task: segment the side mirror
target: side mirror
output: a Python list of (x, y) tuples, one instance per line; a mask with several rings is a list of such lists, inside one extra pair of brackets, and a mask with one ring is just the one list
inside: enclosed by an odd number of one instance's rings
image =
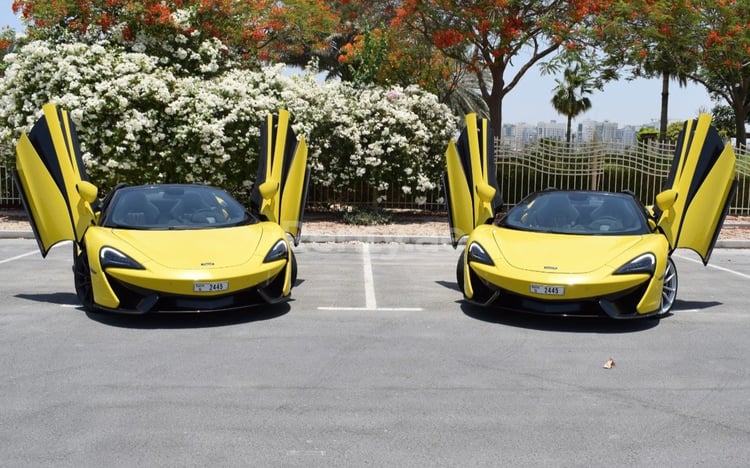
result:
[(273, 180), (269, 180), (264, 182), (259, 186), (259, 190), (261, 195), (264, 199), (269, 199), (273, 197), (279, 188), (279, 183)]
[(490, 185), (486, 183), (480, 182), (476, 187), (477, 192), (481, 200), (485, 202), (491, 202), (494, 197), (496, 192), (495, 188)]
[(80, 181), (76, 186), (77, 191), (83, 200), (91, 204), (92, 204), (96, 201), (98, 193), (98, 188), (90, 182), (86, 181)]
[(673, 206), (676, 201), (678, 197), (678, 193), (675, 189), (670, 189), (660, 192), (656, 197), (656, 204), (658, 208), (662, 211), (667, 211)]

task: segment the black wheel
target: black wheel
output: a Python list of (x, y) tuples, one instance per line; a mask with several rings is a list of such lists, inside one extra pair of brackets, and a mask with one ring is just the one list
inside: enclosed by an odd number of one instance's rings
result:
[(678, 286), (678, 275), (676, 267), (671, 257), (669, 257), (664, 276), (664, 281), (661, 296), (659, 315), (665, 315), (670, 312), (676, 299)]
[(457, 284), (459, 289), (462, 294), (464, 294), (464, 250), (462, 250), (457, 262), (456, 270), (456, 274)]
[(291, 285), (293, 288), (296, 284), (298, 273), (298, 267), (296, 257), (290, 250), (291, 275)]
[(87, 254), (85, 248), (75, 257), (73, 270), (74, 276), (74, 283), (77, 296), (83, 307), (86, 311), (91, 312), (96, 310), (93, 298), (93, 290), (90, 269)]

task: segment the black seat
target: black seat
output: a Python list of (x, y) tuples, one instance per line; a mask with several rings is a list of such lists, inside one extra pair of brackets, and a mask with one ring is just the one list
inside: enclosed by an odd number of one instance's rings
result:
[(159, 209), (149, 201), (144, 193), (135, 191), (124, 194), (122, 199), (116, 207), (113, 219), (117, 224), (137, 226), (140, 225), (151, 225), (157, 222), (159, 215)]
[(209, 209), (209, 207), (202, 199), (199, 194), (192, 192), (186, 192), (171, 211), (172, 216), (177, 219), (182, 219), (191, 217), (195, 213), (201, 210)]
[(543, 204), (538, 209), (532, 213), (533, 219), (532, 224), (540, 227), (551, 228), (571, 226), (576, 220), (579, 214), (577, 210), (572, 205), (567, 197), (562, 194), (557, 194), (553, 195), (548, 195), (546, 200), (543, 200)]

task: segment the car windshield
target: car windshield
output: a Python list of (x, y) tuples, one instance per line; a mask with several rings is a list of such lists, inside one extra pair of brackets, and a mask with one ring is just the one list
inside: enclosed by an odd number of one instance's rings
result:
[(639, 202), (629, 194), (589, 191), (571, 191), (551, 190), (532, 194), (513, 207), (498, 223), (499, 226), (522, 230), (566, 234), (603, 235), (619, 235), (644, 234), (649, 232), (648, 224), (643, 210)]
[(196, 229), (234, 226), (258, 222), (243, 206), (223, 190), (201, 185), (160, 185), (125, 187), (116, 191), (105, 208), (102, 225), (110, 227), (138, 229)]

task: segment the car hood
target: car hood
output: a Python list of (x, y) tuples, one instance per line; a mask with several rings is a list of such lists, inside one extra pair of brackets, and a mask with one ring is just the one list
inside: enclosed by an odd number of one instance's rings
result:
[[(610, 263), (630, 249), (635, 249), (644, 239), (644, 235), (629, 235), (625, 236), (605, 235), (574, 235), (542, 233), (500, 228), (495, 230), (494, 238), (505, 260), (513, 267), (524, 270), (551, 273), (581, 274), (590, 272)], [(621, 265), (609, 265), (616, 269)]]
[[(133, 248), (147, 258), (165, 267), (174, 269), (215, 268), (224, 268), (245, 264), (255, 255), (265, 255), (267, 252), (256, 252), (265, 230), (262, 222), (257, 224), (235, 227), (182, 230), (149, 230), (113, 229), (112, 234), (127, 245), (127, 249), (123, 248), (123, 253), (127, 253)], [(114, 244), (113, 247), (121, 248)]]

